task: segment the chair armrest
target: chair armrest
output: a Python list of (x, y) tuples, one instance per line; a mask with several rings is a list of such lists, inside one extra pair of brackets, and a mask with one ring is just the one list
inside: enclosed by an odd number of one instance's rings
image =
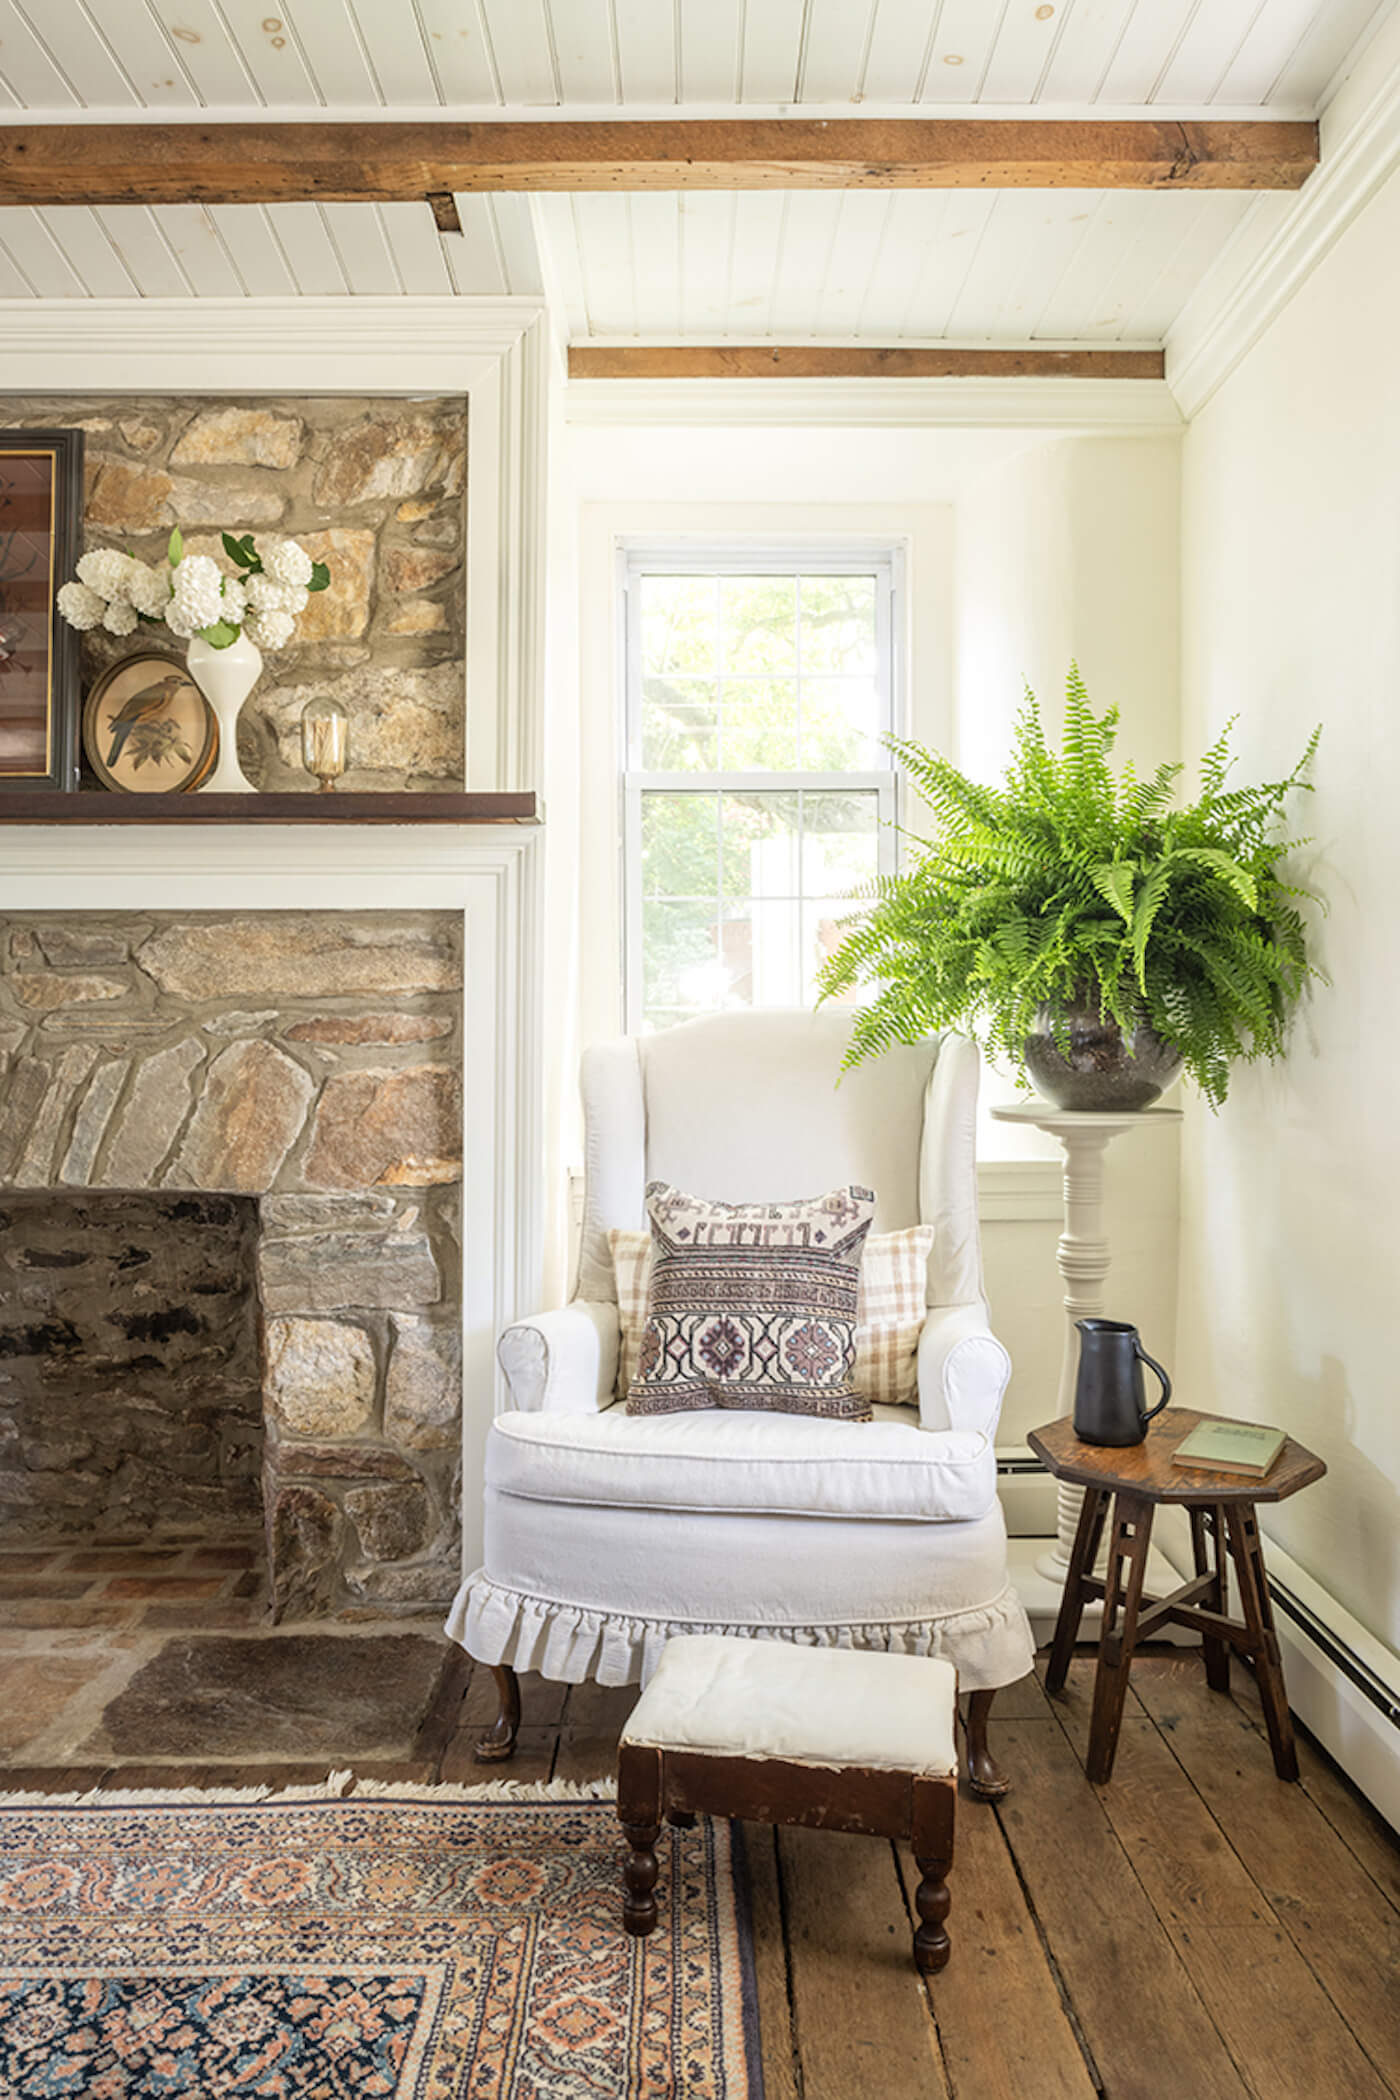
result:
[(929, 1309), (918, 1347), (917, 1370), (921, 1426), (928, 1429), (977, 1429), (993, 1437), (1011, 1370), (1010, 1355), (989, 1329), (985, 1310), (980, 1303)]
[(516, 1323), (502, 1333), (496, 1350), (517, 1410), (528, 1412), (592, 1413), (611, 1403), (616, 1380), (620, 1327), (616, 1304), (578, 1299), (567, 1305)]

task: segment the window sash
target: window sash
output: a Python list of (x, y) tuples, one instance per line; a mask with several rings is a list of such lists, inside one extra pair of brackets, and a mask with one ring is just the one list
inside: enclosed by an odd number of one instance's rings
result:
[(892, 770), (845, 771), (720, 769), (705, 771), (657, 771), (641, 767), (642, 713), (641, 577), (653, 575), (870, 575), (876, 581), (876, 649), (879, 734), (895, 728), (899, 670), (894, 647), (895, 555), (887, 545), (867, 548), (856, 542), (819, 550), (793, 546), (735, 549), (669, 543), (664, 549), (630, 548), (621, 555), (625, 768), (621, 784), (620, 886), (622, 915), (625, 1027), (634, 1034), (643, 1028), (645, 1007), (644, 922), (647, 901), (642, 890), (642, 798), (648, 794), (680, 795), (870, 793), (876, 796), (878, 874), (891, 875), (898, 869), (898, 775)]

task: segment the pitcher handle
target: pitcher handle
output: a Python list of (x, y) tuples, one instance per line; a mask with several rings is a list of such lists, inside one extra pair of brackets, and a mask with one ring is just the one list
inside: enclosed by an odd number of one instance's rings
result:
[(1139, 1339), (1135, 1335), (1134, 1340), (1135, 1355), (1159, 1378), (1163, 1389), (1161, 1398), (1155, 1406), (1147, 1410), (1143, 1417), (1144, 1422), (1150, 1420), (1164, 1409), (1171, 1397), (1172, 1389), (1171, 1381), (1165, 1369), (1144, 1350)]

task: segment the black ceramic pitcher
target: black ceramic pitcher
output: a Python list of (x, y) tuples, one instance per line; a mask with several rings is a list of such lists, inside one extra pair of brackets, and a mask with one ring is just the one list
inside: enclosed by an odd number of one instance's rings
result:
[[(1165, 1407), (1171, 1396), (1171, 1382), (1165, 1370), (1143, 1350), (1137, 1329), (1128, 1323), (1093, 1317), (1075, 1322), (1081, 1339), (1073, 1418), (1076, 1435), (1086, 1442), (1108, 1446), (1127, 1446), (1143, 1441), (1148, 1421)], [(1161, 1400), (1152, 1409), (1146, 1409), (1142, 1368), (1144, 1363), (1156, 1374), (1163, 1388)]]

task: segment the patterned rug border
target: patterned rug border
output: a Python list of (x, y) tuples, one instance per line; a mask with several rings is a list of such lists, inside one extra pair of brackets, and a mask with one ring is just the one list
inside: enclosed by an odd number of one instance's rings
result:
[[(580, 1802), (607, 1806), (616, 1801), (616, 1788), (612, 1780), (530, 1782), (499, 1780), (463, 1785), (357, 1780), (351, 1769), (332, 1771), (321, 1785), (277, 1787), (142, 1789), (92, 1789), (64, 1794), (12, 1791), (0, 1792), (0, 1813), (44, 1814), (65, 1810), (104, 1810), (262, 1806), (271, 1808), (352, 1807), (357, 1799), (435, 1808), (450, 1803), (557, 1806)], [(740, 1822), (720, 1819), (728, 1828), (730, 1872), (738, 1932), (738, 2026), (747, 2100), (764, 2100), (765, 2090), (754, 1938), (754, 1889), (745, 1828)]]
[(41, 1806), (63, 1807), (188, 1805), (199, 1806), (346, 1802), (357, 1799), (409, 1802), (421, 1800), (434, 1804), (496, 1800), (526, 1802), (614, 1801), (615, 1783), (609, 1780), (529, 1782), (502, 1780), (465, 1785), (359, 1780), (351, 1769), (332, 1771), (323, 1784), (281, 1787), (272, 1785), (222, 1789), (148, 1789), (93, 1788), (83, 1792), (55, 1793), (44, 1790), (0, 1792), (0, 1811), (18, 1809), (29, 1811)]

